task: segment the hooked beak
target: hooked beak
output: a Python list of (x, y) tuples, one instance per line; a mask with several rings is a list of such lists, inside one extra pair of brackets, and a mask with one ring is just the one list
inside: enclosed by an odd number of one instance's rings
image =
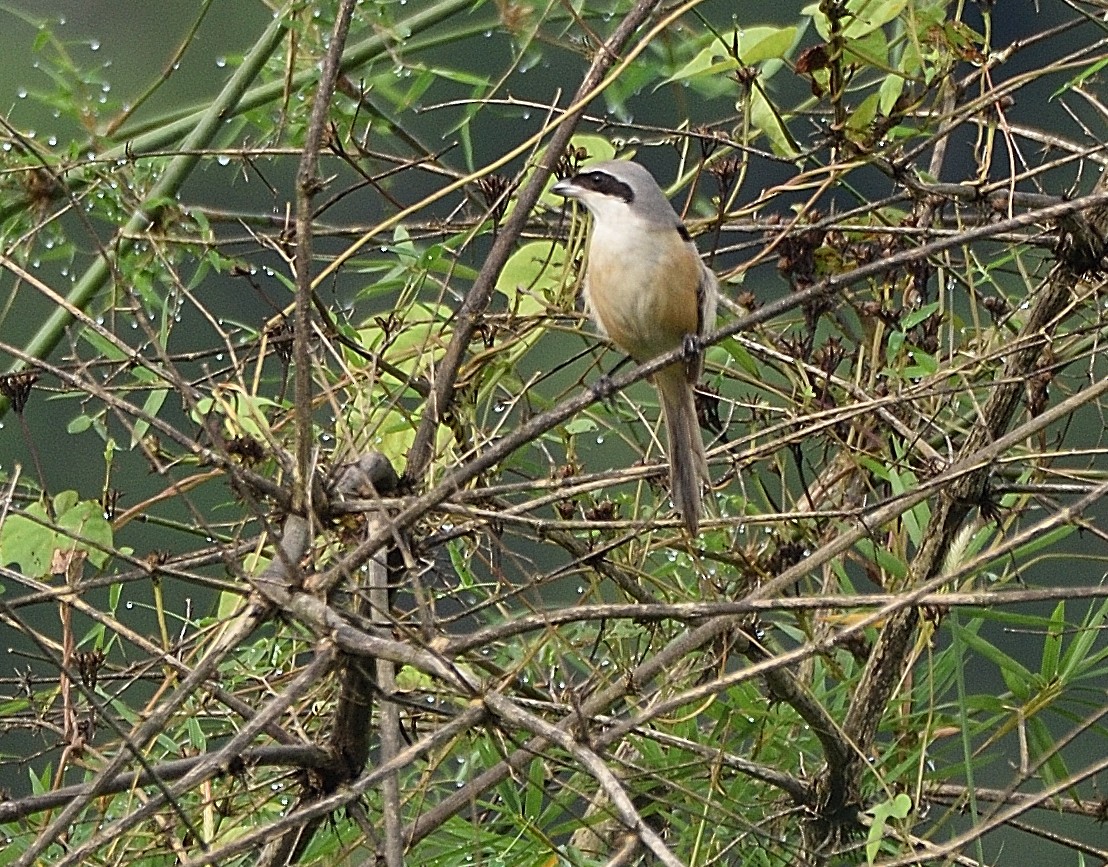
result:
[(577, 187), (573, 183), (571, 179), (567, 179), (556, 182), (551, 189), (553, 193), (569, 198), (576, 198)]

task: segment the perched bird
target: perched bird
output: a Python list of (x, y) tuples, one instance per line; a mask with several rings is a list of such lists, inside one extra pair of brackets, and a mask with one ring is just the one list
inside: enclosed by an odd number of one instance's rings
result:
[(696, 339), (715, 326), (718, 283), (712, 271), (703, 263), (683, 223), (648, 170), (634, 162), (615, 160), (589, 164), (577, 175), (552, 186), (555, 193), (581, 202), (592, 215), (585, 279), (585, 298), (590, 314), (611, 340), (640, 364), (679, 347), (686, 347), (686, 359), (663, 368), (652, 377), (661, 399), (666, 426), (672, 499), (690, 534), (695, 537), (702, 508), (702, 484), (710, 480), (695, 407), (694, 388), (703, 370), (703, 352)]

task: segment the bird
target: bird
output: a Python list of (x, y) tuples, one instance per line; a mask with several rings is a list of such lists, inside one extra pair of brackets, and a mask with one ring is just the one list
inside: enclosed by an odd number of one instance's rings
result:
[(641, 364), (682, 346), (685, 358), (661, 369), (652, 378), (659, 395), (666, 427), (670, 493), (675, 507), (691, 537), (696, 537), (703, 508), (703, 484), (711, 482), (696, 410), (694, 389), (703, 371), (703, 347), (699, 339), (714, 327), (719, 286), (715, 274), (702, 260), (684, 224), (647, 168), (629, 160), (607, 160), (584, 165), (577, 174), (554, 184), (551, 192), (582, 204), (591, 216), (584, 280), (585, 307), (601, 331), (634, 360)]

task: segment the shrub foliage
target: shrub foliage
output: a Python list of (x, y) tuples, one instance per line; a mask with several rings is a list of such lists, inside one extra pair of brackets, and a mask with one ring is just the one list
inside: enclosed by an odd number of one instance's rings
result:
[[(641, 2), (354, 2), (284, 4), (243, 55), (220, 63), (211, 96), (195, 108), (157, 107), (175, 64), (129, 104), (114, 101), (109, 68), (86, 64), (55, 21), (34, 26), (35, 86), (4, 122), (0, 217), (5, 412), (0, 607), (10, 659), (0, 678), (1, 863), (386, 864), (980, 864), (1028, 846), (1041, 864), (1103, 857), (1107, 595), (1101, 582), (1105, 307), (1108, 190), (1099, 184), (1106, 114), (1095, 89), (1107, 56), (1095, 4), (1044, 1), (1014, 38), (998, 7), (927, 0), (823, 0), (800, 9)], [(552, 179), (611, 156), (632, 156), (652, 168), (721, 281), (723, 300), (698, 398), (713, 480), (710, 514), (690, 539), (669, 503), (650, 367), (627, 364), (588, 324), (577, 298), (586, 220), (548, 192)], [(20, 113), (27, 104), (52, 111), (64, 136), (32, 135)], [(179, 46), (180, 57), (202, 54), (207, 2)]]

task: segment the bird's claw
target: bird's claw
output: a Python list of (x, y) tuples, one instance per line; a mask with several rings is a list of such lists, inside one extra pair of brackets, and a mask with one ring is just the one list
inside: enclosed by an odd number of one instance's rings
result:
[(594, 382), (591, 389), (596, 398), (602, 401), (610, 401), (615, 391), (615, 388), (612, 379), (606, 374), (601, 374)]
[(699, 335), (687, 334), (683, 337), (681, 349), (686, 372), (691, 382), (698, 377), (703, 350), (703, 343)]

